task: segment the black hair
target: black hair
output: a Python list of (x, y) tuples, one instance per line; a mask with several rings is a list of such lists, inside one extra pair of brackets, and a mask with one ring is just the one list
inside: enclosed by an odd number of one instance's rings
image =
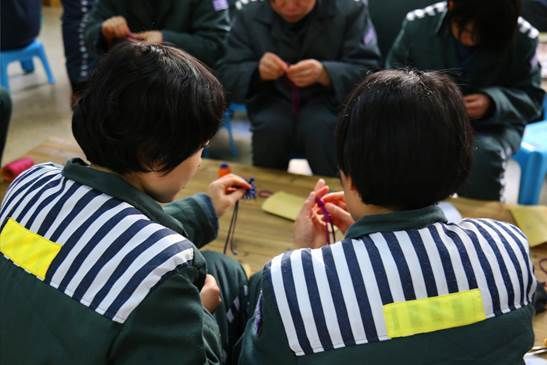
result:
[(72, 128), (75, 138), (90, 162), (119, 173), (158, 171), (167, 173), (201, 148), (214, 136), (218, 128), (225, 105), (224, 94), (221, 84), (198, 60), (181, 50), (168, 46), (129, 42), (124, 42), (114, 47), (100, 61), (75, 109), (72, 120)]
[(522, 0), (451, 0), (452, 6), (449, 12), (449, 18), (457, 23), (461, 33), (468, 24), (473, 24), (475, 36), (479, 46), (482, 47), (495, 50), (509, 46), (515, 35), (518, 23), (518, 19), (521, 13), (522, 4)]
[(461, 93), (456, 85), (446, 76), (436, 72), (424, 72), (408, 70), (388, 70), (369, 75), (352, 93), (345, 106), (337, 125), (337, 157), (340, 170), (349, 177), (364, 203), (405, 210), (423, 208), (448, 197), (460, 187), (469, 173), (472, 153), (472, 132)]

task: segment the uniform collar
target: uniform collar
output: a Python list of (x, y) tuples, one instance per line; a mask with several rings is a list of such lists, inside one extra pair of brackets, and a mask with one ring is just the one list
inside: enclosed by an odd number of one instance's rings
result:
[(140, 211), (152, 220), (181, 234), (187, 235), (181, 223), (166, 214), (160, 204), (148, 195), (138, 190), (127, 182), (117, 174), (107, 172), (99, 171), (90, 167), (91, 166), (79, 158), (75, 158), (67, 162), (62, 172), (65, 177), (92, 188), (125, 202), (131, 205)]
[(442, 211), (436, 206), (430, 206), (425, 208), (415, 210), (399, 211), (391, 213), (378, 215), (364, 216), (352, 225), (346, 233), (346, 238), (354, 239), (368, 235), (372, 233), (404, 230), (421, 228), (439, 222), (446, 223), (446, 219)]
[(440, 35), (445, 32), (450, 31), (448, 24), (449, 22), (448, 10), (446, 9), (439, 13), (436, 25), (435, 26), (435, 30), (436, 34)]

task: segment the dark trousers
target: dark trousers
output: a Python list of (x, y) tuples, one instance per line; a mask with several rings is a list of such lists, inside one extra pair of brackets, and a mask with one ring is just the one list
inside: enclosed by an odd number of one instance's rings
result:
[(82, 85), (87, 81), (92, 70), (95, 62), (85, 45), (83, 31), (84, 24), (83, 21), (85, 16), (92, 8), (96, 0), (62, 0), (63, 7), (62, 24), (62, 31), (66, 63), (66, 68), (72, 89), (77, 92), (81, 90)]
[(248, 291), (247, 286), (247, 277), (241, 265), (233, 259), (218, 252), (206, 251), (202, 251), (207, 263), (207, 270), (216, 280), (221, 292), (222, 301), (214, 313), (216, 319), (220, 329), (222, 344), (224, 351), (224, 363), (233, 363), (233, 357), (238, 355), (234, 351), (236, 343), (242, 335), (247, 318), (247, 308), (246, 304)]
[(471, 171), (467, 181), (457, 194), (463, 197), (482, 200), (495, 200), (499, 201), (502, 197), (504, 190), (504, 177), (507, 164), (511, 157), (517, 150), (520, 145), (521, 137), (519, 133), (512, 129), (508, 129), (495, 133), (476, 133), (473, 152), (473, 159)]
[(297, 113), (293, 112), (291, 102), (281, 99), (271, 99), (259, 105), (249, 105), (248, 112), (252, 128), (252, 142), (253, 164), (257, 166), (287, 170), (289, 159), (302, 155), (307, 159), (314, 174), (329, 176), (335, 176), (337, 172), (335, 141), (336, 112), (327, 103), (308, 103), (301, 105)]
[(7, 136), (12, 107), (10, 96), (8, 92), (0, 87), (0, 160), (1, 162), (3, 152), (4, 150)]

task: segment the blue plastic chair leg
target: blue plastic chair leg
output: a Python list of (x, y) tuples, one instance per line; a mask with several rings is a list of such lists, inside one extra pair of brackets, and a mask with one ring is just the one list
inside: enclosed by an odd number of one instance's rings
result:
[(7, 69), (8, 68), (8, 64), (2, 60), (0, 55), (0, 85), (9, 92), (9, 81)]
[(43, 45), (40, 45), (40, 49), (38, 51), (38, 57), (39, 57), (41, 61), (47, 76), (48, 82), (50, 84), (55, 84), (56, 81), (47, 59)]
[(33, 73), (35, 69), (34, 62), (32, 58), (27, 59), (20, 62), (21, 66), (21, 67), (26, 74)]
[(525, 164), (521, 164), (521, 179), (519, 193), (519, 204), (523, 204), (527, 205), (538, 204), (540, 198), (542, 187), (544, 182), (545, 174), (540, 172), (547, 171), (547, 159), (539, 152), (531, 152), (522, 160), (526, 160)]

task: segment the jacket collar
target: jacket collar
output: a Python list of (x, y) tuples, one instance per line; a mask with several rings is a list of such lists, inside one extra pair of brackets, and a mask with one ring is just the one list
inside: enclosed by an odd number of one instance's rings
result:
[(447, 223), (443, 212), (436, 206), (430, 206), (425, 208), (415, 210), (401, 211), (379, 215), (365, 216), (360, 219), (351, 226), (346, 233), (346, 238), (354, 239), (368, 235), (372, 233), (404, 230), (421, 228), (439, 222)]
[(150, 219), (171, 229), (181, 234), (187, 235), (181, 223), (166, 214), (160, 204), (151, 197), (135, 188), (118, 175), (113, 173), (105, 172), (94, 169), (80, 158), (75, 158), (67, 162), (62, 172), (65, 177), (92, 188), (125, 202), (133, 206), (140, 211)]
[(444, 32), (450, 31), (449, 22), (448, 9), (444, 9), (443, 11), (439, 13), (437, 21), (435, 28), (436, 34), (440, 34)]

